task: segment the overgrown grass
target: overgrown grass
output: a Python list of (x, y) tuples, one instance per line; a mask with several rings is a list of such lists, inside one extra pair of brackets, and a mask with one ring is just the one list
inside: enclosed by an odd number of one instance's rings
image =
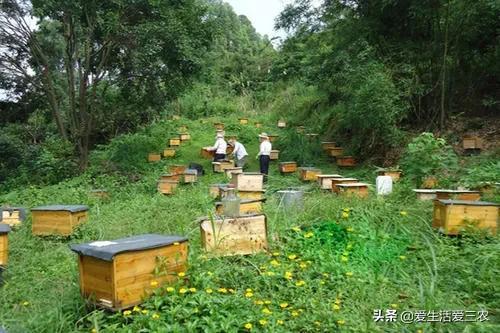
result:
[[(195, 185), (182, 186), (176, 195), (167, 198), (156, 192), (155, 184), (160, 174), (172, 163), (200, 162), (198, 149), (213, 142), (213, 120), (224, 120), (229, 126), (226, 132), (240, 135), (250, 153), (250, 170), (257, 170), (257, 129), (238, 125), (235, 118), (157, 123), (136, 135), (149, 138), (144, 150), (128, 150), (123, 142), (134, 142), (134, 136), (121, 138), (94, 156), (92, 169), (84, 175), (56, 185), (40, 188), (21, 188), (0, 197), (1, 202), (31, 207), (43, 204), (89, 204), (90, 220), (69, 239), (32, 237), (30, 219), (10, 235), (10, 259), (4, 285), (0, 290), (0, 323), (11, 332), (173, 332), (244, 332), (251, 325), (251, 331), (286, 332), (417, 332), (494, 332), (499, 330), (499, 279), (500, 267), (498, 238), (471, 235), (459, 238), (441, 236), (431, 229), (432, 203), (415, 201), (408, 183), (397, 184), (393, 195), (383, 199), (372, 196), (367, 200), (346, 200), (321, 191), (313, 184), (302, 184), (296, 176), (280, 176), (274, 163), (269, 179), (265, 212), (268, 218), (270, 254), (227, 258), (209, 258), (201, 250), (197, 217), (206, 215), (214, 206), (208, 195), (208, 184), (224, 182), (224, 176), (211, 174), (209, 160), (202, 163), (209, 173)], [(68, 244), (123, 237), (142, 233), (181, 234), (190, 238), (189, 268), (184, 279), (170, 289), (152, 287), (153, 296), (130, 313), (112, 313), (86, 307), (79, 293), (76, 255), (69, 250)], [(372, 318), (373, 309), (391, 309), (400, 310), (489, 310), (489, 323), (427, 323), (406, 325), (401, 323), (375, 323)], [(193, 140), (182, 147), (177, 158), (154, 164), (145, 163), (149, 149), (160, 150), (180, 124), (187, 124)], [(307, 193), (303, 210), (299, 212), (286, 211), (279, 207), (274, 191), (290, 186), (303, 186)], [(338, 170), (325, 159), (318, 158), (315, 163), (325, 172), (335, 172), (373, 182), (373, 169)], [(88, 190), (103, 186), (110, 192), (111, 200), (103, 201), (90, 197)], [(272, 124), (261, 131), (280, 133)], [(134, 168), (126, 168), (127, 158), (134, 161)], [(129, 155), (115, 157), (124, 152)]]

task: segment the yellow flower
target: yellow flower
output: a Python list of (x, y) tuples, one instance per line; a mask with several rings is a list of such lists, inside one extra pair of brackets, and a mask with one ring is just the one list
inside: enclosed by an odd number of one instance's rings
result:
[(300, 232), (301, 231), (300, 227), (295, 226), (295, 227), (292, 228), (292, 230), (296, 232)]
[(320, 281), (320, 285), (324, 285), (326, 282), (322, 280)]
[(141, 308), (137, 306), (134, 306), (132, 311), (136, 312), (140, 312), (141, 310)]
[(156, 313), (153, 313), (152, 317), (151, 315), (152, 319), (159, 319), (160, 317), (160, 315)]
[(398, 304), (394, 303), (390, 305), (392, 307), (390, 308), (397, 309), (398, 308)]
[(350, 277), (354, 275), (353, 274), (352, 272), (346, 272), (346, 274), (345, 272), (346, 276)]
[(130, 310), (126, 310), (124, 311), (123, 312), (123, 316), (127, 316), (131, 315), (132, 312)]
[(282, 309), (283, 309), (287, 308), (289, 304), (285, 302), (283, 303), (281, 303), (279, 304)]
[(212, 294), (213, 292), (214, 291), (210, 288), (207, 288), (205, 291), (207, 292), (205, 293)]
[(269, 263), (273, 266), (280, 266), (280, 264), (277, 260), (273, 260)]
[(304, 285), (306, 284), (304, 280), (299, 280), (301, 281), (298, 281), (294, 284), (299, 287)]
[(235, 293), (235, 290), (231, 288), (229, 288), (228, 291), (233, 294)]
[(270, 300), (266, 300), (263, 302), (267, 305), (271, 304), (272, 302)]
[(213, 274), (213, 272), (209, 271), (207, 273), (208, 276), (212, 276)]
[(299, 267), (303, 269), (307, 268), (307, 264), (305, 263), (300, 263)]
[(288, 256), (288, 259), (293, 260), (294, 260), (298, 257), (294, 254), (292, 254)]
[(280, 255), (280, 253), (278, 252), (273, 252), (272, 255), (275, 256), (275, 257)]
[(263, 305), (264, 303), (265, 302), (261, 300), (258, 300), (254, 301), (254, 304), (257, 305)]
[(194, 293), (198, 290), (196, 288), (192, 287), (190, 289), (189, 287), (189, 291), (192, 293)]
[(405, 260), (406, 258), (406, 256), (402, 255), (398, 257), (402, 260)]
[(277, 322), (279, 325), (283, 325), (284, 323), (284, 321), (282, 320), (277, 320)]
[(260, 321), (259, 319), (259, 324), (263, 326), (265, 326), (267, 324), (267, 320), (261, 319)]
[(273, 276), (276, 274), (274, 272), (270, 271), (269, 270), (266, 274), (269, 276)]
[(146, 315), (150, 312), (149, 311), (145, 309), (140, 312), (145, 315)]
[(350, 227), (349, 227), (345, 230), (348, 232), (353, 232), (354, 230), (354, 228)]
[(345, 212), (349, 213), (350, 211), (350, 209), (348, 208), (343, 208), (343, 212)]
[(340, 325), (344, 325), (345, 324), (345, 320), (337, 320), (337, 324)]
[(316, 321), (313, 323), (317, 326), (320, 326), (322, 324), (318, 321)]
[(340, 305), (341, 304), (341, 300), (338, 298), (336, 298), (335, 303), (335, 304)]
[(348, 257), (346, 256), (341, 256), (341, 261), (344, 262), (348, 262)]
[(314, 236), (314, 233), (312, 232), (307, 232), (309, 233), (305, 233), (304, 236), (306, 238), (310, 238)]
[(244, 326), (245, 329), (250, 330), (252, 329), (253, 325), (250, 323), (246, 323)]
[(245, 292), (245, 297), (248, 298), (249, 298), (253, 297), (253, 293), (251, 292), (247, 292), (246, 294)]
[(401, 211), (400, 214), (402, 216), (407, 216), (407, 212), (405, 211)]
[(249, 292), (253, 292), (253, 290), (249, 288), (248, 287), (245, 291), (248, 293)]
[(21, 304), (24, 306), (28, 306), (31, 304), (27, 301), (25, 301)]
[(185, 272), (180, 272), (176, 275), (178, 275), (178, 277), (184, 277), (185, 276)]
[(291, 278), (292, 280), (293, 274), (291, 272), (287, 271), (288, 272), (285, 272), (284, 276), (285, 278), (290, 280)]
[(167, 292), (171, 293), (175, 291), (175, 288), (171, 287), (167, 287), (166, 290)]
[(336, 311), (340, 310), (340, 305), (336, 304), (332, 304), (334, 305), (332, 306), (334, 310), (338, 310)]
[(154, 280), (150, 282), (150, 286), (153, 287), (157, 287), (158, 286), (158, 282)]
[(327, 273), (322, 273), (323, 277), (329, 277), (329, 274)]
[(272, 314), (272, 310), (271, 312), (268, 308), (263, 308), (262, 311), (263, 314), (268, 315)]
[(227, 289), (225, 288), (220, 288), (219, 287), (218, 292), (223, 293), (227, 293)]
[(342, 213), (342, 218), (347, 219), (349, 217), (349, 213), (345, 212)]
[(92, 328), (91, 333), (97, 333), (97, 330), (94, 328)]
[(179, 291), (180, 294), (185, 294), (188, 290), (185, 288), (180, 288)]
[(299, 313), (296, 311), (292, 311), (291, 314), (294, 318), (295, 317), (299, 316)]

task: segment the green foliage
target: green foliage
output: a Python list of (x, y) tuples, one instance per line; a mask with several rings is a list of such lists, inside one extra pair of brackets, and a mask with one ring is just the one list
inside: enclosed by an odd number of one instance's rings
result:
[(500, 161), (497, 159), (489, 159), (487, 160), (481, 160), (480, 164), (476, 162), (476, 163), (466, 168), (466, 174), (460, 179), (460, 183), (469, 188), (477, 188), (483, 186), (489, 185), (495, 187), (494, 183), (497, 183), (500, 178)]
[(280, 160), (285, 161), (295, 161), (301, 166), (315, 166), (319, 158), (323, 153), (319, 141), (316, 137), (311, 138), (302, 133), (298, 133), (295, 128), (291, 128), (281, 132), (275, 148), (280, 149)]
[(401, 160), (401, 165), (406, 178), (407, 177), (415, 182), (417, 186), (421, 185), (425, 176), (453, 176), (458, 166), (458, 162), (457, 157), (451, 147), (447, 145), (445, 140), (441, 138), (437, 138), (431, 133), (423, 133), (414, 139), (409, 144)]

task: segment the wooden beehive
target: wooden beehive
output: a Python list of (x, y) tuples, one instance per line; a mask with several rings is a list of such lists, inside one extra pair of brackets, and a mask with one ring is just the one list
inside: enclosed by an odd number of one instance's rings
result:
[(177, 174), (172, 174), (168, 173), (170, 174), (162, 174), (160, 177), (160, 181), (179, 181), (181, 176), (182, 175), (175, 173)]
[(425, 189), (431, 189), (437, 187), (438, 183), (438, 181), (436, 177), (430, 176), (425, 178), (424, 178), (422, 183), (422, 187)]
[(239, 123), (243, 125), (249, 124), (248, 123), (248, 118), (239, 118)]
[(274, 142), (278, 139), (279, 135), (273, 135), (269, 134), (268, 137), (270, 142)]
[(432, 226), (439, 229), (442, 233), (453, 235), (457, 235), (465, 228), (470, 225), (480, 229), (488, 230), (496, 236), (499, 213), (499, 205), (495, 203), (479, 201), (453, 200), (434, 200), (434, 217)]
[(476, 136), (465, 136), (463, 139), (462, 145), (464, 150), (475, 149), (480, 150), (483, 148), (483, 144), (482, 139)]
[(148, 156), (148, 162), (156, 162), (161, 160), (161, 155), (157, 153), (149, 153)]
[(297, 171), (297, 163), (295, 162), (281, 162), (279, 165), (279, 171), (283, 174), (289, 173), (293, 173)]
[(436, 190), (430, 189), (414, 189), (413, 191), (415, 192), (418, 200), (432, 200), (436, 199)]
[[(254, 200), (246, 199), (241, 199), (240, 203), (240, 207), (239, 214), (242, 215), (248, 214), (261, 213), (263, 208), (263, 204), (266, 200), (267, 199), (263, 198), (261, 199), (252, 199)], [(216, 213), (219, 215), (224, 215), (223, 203), (221, 202), (216, 202), (215, 205), (216, 209)]]
[(260, 122), (255, 122), (254, 124), (256, 128), (261, 128), (262, 127), (262, 123)]
[(327, 175), (318, 175), (317, 177), (318, 185), (319, 185), (321, 189), (330, 190), (331, 192), (332, 188), (332, 179), (343, 178), (341, 175), (335, 174), (329, 174)]
[(263, 186), (264, 174), (258, 173), (244, 172), (246, 173), (235, 174), (231, 181), (231, 182), (235, 187), (238, 191), (263, 191)]
[(176, 151), (176, 149), (172, 148), (165, 148), (163, 152), (163, 156), (166, 157), (175, 157)]
[(321, 142), (321, 146), (324, 151), (329, 151), (331, 149), (336, 148), (335, 142)]
[(233, 174), (243, 173), (243, 168), (241, 167), (234, 167), (232, 168), (227, 168), (224, 170), (225, 174), (228, 179), (232, 179)]
[(300, 175), (299, 176), (302, 181), (315, 181), (317, 180), (317, 176), (321, 174), (321, 170), (317, 168), (311, 167), (303, 167), (299, 168)]
[(346, 183), (342, 184), (337, 184), (336, 186), (339, 195), (348, 197), (355, 196), (362, 198), (366, 198), (369, 194), (368, 189), (368, 184), (362, 183)]
[(89, 195), (95, 198), (102, 199), (109, 199), (109, 194), (107, 190), (103, 189), (94, 189), (90, 191)]
[(337, 166), (342, 167), (354, 167), (356, 164), (356, 160), (351, 156), (339, 156), (337, 157), (336, 158), (336, 162)]
[(279, 129), (280, 128), (285, 128), (286, 126), (286, 121), (284, 120), (279, 120), (277, 125)]
[(154, 234), (146, 234), (108, 241), (99, 241), (83, 244), (71, 245), (71, 250), (78, 254), (78, 259), (80, 278), (80, 289), (83, 297), (97, 306), (116, 311), (132, 307), (141, 303), (148, 294), (158, 287), (177, 281), (179, 272), (185, 272), (187, 268), (188, 242), (187, 238), (178, 236), (166, 236)]
[(213, 162), (212, 161), (213, 171), (213, 172), (218, 173), (224, 173), (226, 168), (234, 168), (234, 161), (230, 160), (221, 160), (223, 161)]
[(270, 160), (278, 160), (279, 158), (279, 152), (281, 151), (277, 150), (271, 150), (270, 155)]
[(338, 188), (337, 190), (336, 185), (341, 184), (350, 183), (354, 183), (358, 182), (358, 179), (354, 178), (332, 178), (331, 181), (332, 187), (332, 191), (338, 193)]
[(390, 176), (392, 178), (393, 182), (399, 181), (401, 177), (401, 171), (393, 170), (385, 170), (380, 172), (380, 175), (386, 176)]
[(181, 142), (188, 141), (192, 138), (191, 137), (189, 133), (180, 133), (178, 134), (179, 136), (179, 140), (180, 138)]
[(461, 190), (453, 190), (439, 189), (437, 190), (436, 191), (436, 199), (443, 200), (447, 200), (449, 199), (454, 200), (477, 201), (481, 200), (481, 195), (479, 191)]
[(214, 123), (214, 126), (216, 130), (222, 130), (220, 131), (224, 130), (224, 123), (223, 123), (218, 122)]
[(84, 205), (49, 205), (47, 206), (41, 206), (31, 209), (32, 215), (32, 231), (33, 235), (39, 235), (44, 236), (51, 235), (68, 236), (72, 234), (76, 227), (88, 220), (88, 206)]
[(339, 147), (336, 147), (328, 149), (328, 154), (330, 157), (334, 157), (336, 158), (342, 156), (344, 152), (343, 148)]
[(172, 180), (160, 180), (159, 182), (158, 180), (157, 187), (159, 193), (166, 195), (170, 195), (174, 193), (179, 183), (178, 181)]
[(232, 255), (247, 255), (267, 251), (268, 247), (267, 236), (267, 219), (262, 213), (258, 215), (252, 215), (242, 216), (235, 218), (218, 219), (213, 221), (207, 218), (201, 219), (200, 226), (202, 245), (205, 251), (209, 252), (215, 255), (227, 256)]
[(200, 153), (201, 157), (205, 158), (206, 159), (213, 159), (215, 155), (215, 151), (214, 150), (210, 150), (209, 147), (202, 147)]
[(25, 220), (26, 216), (26, 209), (22, 207), (4, 207), (0, 208), (0, 223), (6, 224), (10, 226), (10, 227), (14, 227), (19, 225)]
[(209, 186), (209, 193), (210, 197), (214, 198), (215, 199), (220, 198), (220, 188), (228, 185), (226, 184), (212, 184), (210, 185)]
[(3, 267), (7, 266), (8, 260), (9, 245), (8, 242), (8, 234), (11, 230), (9, 225), (8, 224), (0, 223), (0, 274)]
[(178, 130), (180, 133), (184, 133), (188, 132), (188, 127), (185, 125), (183, 125), (179, 127)]
[(176, 175), (180, 175), (184, 173), (187, 168), (188, 167), (184, 165), (174, 164), (169, 167), (169, 172), (172, 174)]
[(183, 174), (182, 177), (183, 184), (184, 183), (193, 183), (197, 182), (197, 170), (193, 169), (186, 169)]
[(238, 191), (238, 196), (243, 200), (259, 200), (264, 198), (264, 195), (265, 191), (263, 190), (259, 191)]
[(181, 143), (181, 139), (178, 137), (174, 138), (170, 138), (169, 141), (169, 146), (172, 147), (179, 147)]

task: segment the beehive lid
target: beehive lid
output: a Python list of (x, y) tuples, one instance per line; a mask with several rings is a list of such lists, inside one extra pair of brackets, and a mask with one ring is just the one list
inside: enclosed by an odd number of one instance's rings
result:
[(438, 200), (441, 204), (446, 205), (461, 205), (480, 206), (500, 206), (500, 204), (495, 203), (491, 202), (479, 201), (459, 200)]
[(86, 211), (88, 210), (88, 206), (84, 205), (47, 205), (45, 206), (40, 206), (30, 209), (33, 211), (68, 211), (73, 213), (77, 212)]
[(11, 230), (10, 226), (7, 224), (1, 224), (0, 222), (0, 234), (5, 234), (10, 232)]
[(351, 181), (355, 182), (359, 179), (353, 178), (337, 178), (333, 180), (335, 180), (335, 181), (339, 180), (340, 181)]
[(343, 178), (343, 176), (336, 174), (321, 174), (323, 175), (318, 175), (318, 178)]
[(0, 207), (0, 221), (2, 221), (3, 215), (3, 211), (6, 211), (10, 213), (10, 214), (15, 211), (19, 211), (19, 219), (22, 221), (24, 221), (26, 217), (26, 208), (22, 207)]
[(279, 152), (279, 150), (271, 150), (271, 152)]
[(108, 241), (97, 241), (89, 243), (70, 245), (70, 249), (78, 254), (97, 258), (108, 261), (111, 261), (115, 255), (126, 252), (139, 251), (167, 246), (177, 242), (184, 242), (188, 240), (188, 238), (174, 235), (167, 236), (156, 234), (146, 234), (135, 236)]
[(211, 217), (207, 216), (198, 218), (197, 221), (199, 224), (203, 224), (205, 221), (213, 219), (213, 221), (226, 222), (231, 222), (236, 220), (255, 217), (262, 216), (267, 219), (265, 215), (266, 214), (258, 213), (253, 213), (249, 214), (242, 214), (237, 217), (227, 217), (223, 218), (219, 217)]
[[(242, 199), (240, 200), (240, 204), (245, 204), (257, 202), (266, 202), (267, 199), (265, 198), (261, 198), (263, 199)], [(218, 205), (222, 205), (224, 203), (221, 201), (219, 201), (214, 204)]]
[(435, 189), (414, 189), (412, 190), (416, 193), (435, 194), (437, 190)]
[(320, 169), (315, 167), (302, 167), (301, 170), (308, 171), (320, 171)]
[(196, 169), (186, 169), (184, 172), (184, 174), (191, 175), (197, 175), (198, 173)]
[(168, 177), (179, 176), (177, 175), (171, 174), (169, 173), (164, 173), (166, 174), (162, 174), (161, 177)]
[(296, 164), (297, 162), (292, 161), (289, 161), (285, 162), (280, 162), (280, 164)]
[(263, 175), (262, 173), (256, 172), (243, 172), (245, 173), (238, 174), (238, 176), (241, 175)]
[(349, 183), (339, 184), (335, 186), (342, 187), (359, 187), (368, 186), (368, 184), (359, 182), (355, 182), (357, 183)]
[(437, 189), (434, 191), (441, 193), (448, 193), (452, 194), (459, 193), (479, 193), (479, 191), (467, 190), (457, 190), (441, 189)]

